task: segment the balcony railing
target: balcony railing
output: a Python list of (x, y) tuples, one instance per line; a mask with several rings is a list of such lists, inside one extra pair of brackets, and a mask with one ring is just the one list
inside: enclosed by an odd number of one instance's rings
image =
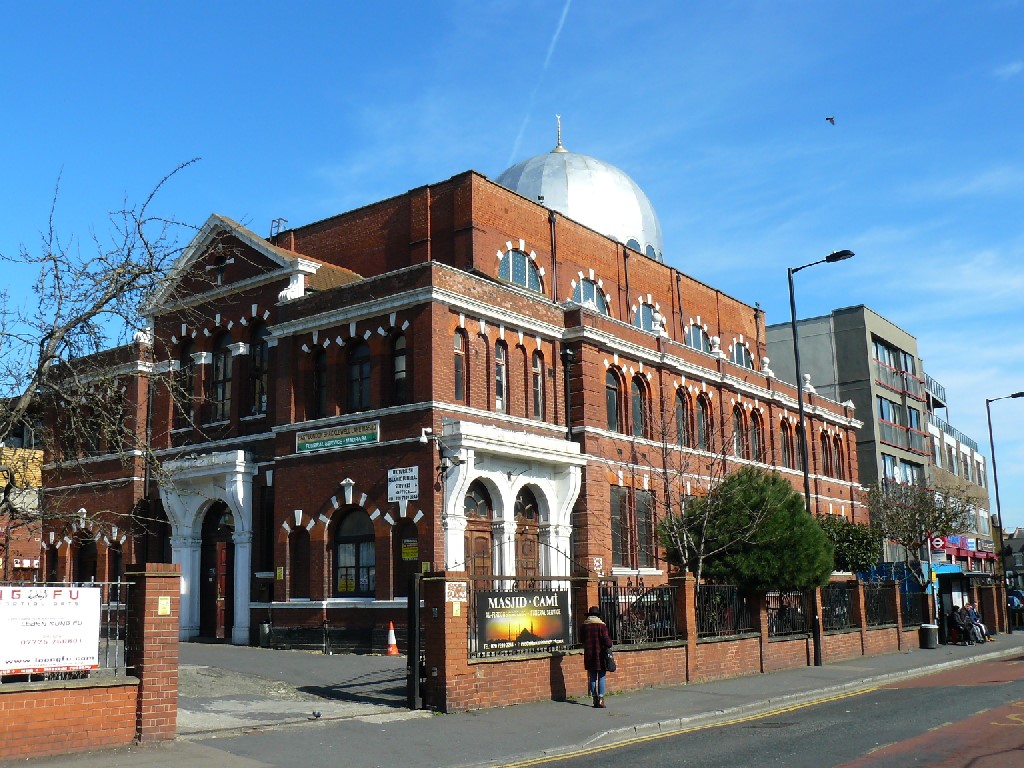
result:
[(957, 429), (953, 427), (939, 417), (932, 413), (928, 413), (929, 424), (930, 423), (955, 439), (960, 443), (971, 448), (974, 452), (978, 452), (979, 448), (975, 440), (967, 436)]
[(877, 382), (888, 388), (898, 392), (903, 392), (903, 387), (902, 376), (899, 372), (878, 360), (873, 358)]
[(878, 423), (879, 429), (879, 439), (883, 442), (896, 447), (906, 450), (910, 450), (910, 443), (907, 430), (903, 427), (897, 424), (880, 419)]
[(924, 381), (909, 372), (903, 372), (902, 375), (904, 383), (904, 391), (910, 396), (922, 401), (926, 399), (926, 390)]
[(940, 401), (944, 406), (947, 402), (945, 387), (939, 383), (929, 375), (925, 373), (927, 391), (932, 395), (935, 400)]
[(909, 441), (909, 449), (914, 452), (930, 456), (931, 452), (929, 445), (929, 435), (913, 429), (908, 429)]

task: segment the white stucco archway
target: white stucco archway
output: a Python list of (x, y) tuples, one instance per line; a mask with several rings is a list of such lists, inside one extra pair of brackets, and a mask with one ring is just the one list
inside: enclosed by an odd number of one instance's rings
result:
[(160, 482), (160, 494), (171, 528), (172, 562), (179, 564), (182, 569), (180, 639), (192, 639), (199, 635), (200, 556), (203, 518), (210, 507), (218, 501), (224, 501), (234, 516), (233, 625), (231, 629), (231, 643), (238, 645), (249, 645), (249, 604), (251, 569), (252, 517), (252, 480), (258, 468), (245, 451), (227, 451), (167, 461), (163, 466), (165, 475)]

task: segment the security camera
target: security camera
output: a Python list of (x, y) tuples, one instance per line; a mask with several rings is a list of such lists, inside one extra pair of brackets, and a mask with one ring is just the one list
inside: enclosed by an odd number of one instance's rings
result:
[(418, 441), (422, 444), (427, 444), (429, 441), (429, 436), (433, 434), (432, 428), (428, 427), (421, 429), (421, 434)]

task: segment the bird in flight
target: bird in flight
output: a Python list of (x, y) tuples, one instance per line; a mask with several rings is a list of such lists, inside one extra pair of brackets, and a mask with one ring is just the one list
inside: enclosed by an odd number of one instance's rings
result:
[(835, 125), (835, 117), (833, 116), (829, 116), (824, 119), (833, 126)]

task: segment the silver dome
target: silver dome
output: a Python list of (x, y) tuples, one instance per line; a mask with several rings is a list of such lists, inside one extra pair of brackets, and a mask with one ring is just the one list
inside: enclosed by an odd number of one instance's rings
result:
[(648, 198), (636, 183), (620, 169), (593, 157), (566, 151), (560, 142), (550, 153), (534, 156), (511, 167), (497, 177), (497, 183), (527, 198), (554, 210), (596, 231), (611, 237), (659, 261), (663, 261), (663, 248), (660, 223)]

